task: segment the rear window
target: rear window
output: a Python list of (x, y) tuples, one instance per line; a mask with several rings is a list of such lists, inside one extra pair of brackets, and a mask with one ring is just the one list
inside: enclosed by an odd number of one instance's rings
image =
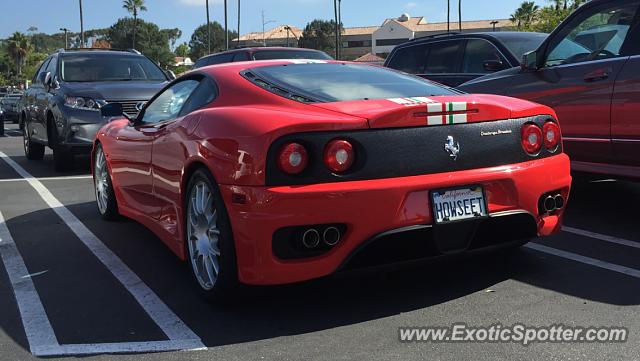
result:
[(329, 60), (332, 58), (325, 53), (316, 51), (287, 50), (267, 50), (261, 51), (254, 52), (253, 56), (254, 60), (262, 60), (285, 59), (304, 59), (325, 60)]
[(294, 99), (303, 98), (318, 102), (328, 102), (375, 99), (446, 95), (455, 95), (460, 94), (454, 90), (420, 78), (384, 68), (374, 66), (351, 64), (329, 63), (310, 63), (260, 67), (244, 72), (244, 76), (261, 86), (278, 94), (284, 95)]

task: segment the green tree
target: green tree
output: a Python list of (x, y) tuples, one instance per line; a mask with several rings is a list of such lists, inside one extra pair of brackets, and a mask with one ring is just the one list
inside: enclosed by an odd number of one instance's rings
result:
[(133, 29), (132, 48), (135, 49), (135, 45), (137, 29), (137, 19), (139, 11), (146, 11), (147, 9), (144, 4), (144, 0), (123, 0), (123, 5), (122, 7), (126, 10), (133, 16), (134, 20)]
[[(333, 53), (336, 47), (335, 40), (335, 21), (330, 21), (315, 19), (306, 25), (298, 42), (299, 47), (309, 48), (323, 51), (329, 53)], [(339, 30), (342, 31), (342, 25)]]
[[(174, 56), (169, 47), (170, 40), (166, 31), (162, 31), (156, 24), (146, 22), (142, 20), (138, 20), (137, 24), (138, 30), (137, 50), (138, 50), (160, 64), (164, 67), (172, 65)], [(106, 38), (111, 44), (112, 48), (128, 48), (132, 41), (132, 35), (130, 30), (134, 22), (133, 18), (122, 18), (108, 29)]]
[(534, 1), (524, 1), (516, 11), (511, 15), (510, 20), (517, 24), (517, 28), (520, 29), (530, 26), (533, 22), (537, 20), (539, 14), (540, 8), (536, 5)]
[(19, 75), (21, 75), (23, 66), (26, 64), (27, 56), (31, 50), (31, 45), (27, 37), (23, 34), (19, 32), (15, 32), (8, 40), (8, 44), (7, 49), (9, 55), (13, 61), (15, 66), (16, 72)]
[(176, 56), (185, 57), (187, 57), (189, 54), (190, 50), (188, 45), (186, 42), (181, 44), (176, 47), (175, 52)]
[[(195, 30), (191, 37), (189, 44), (190, 52), (190, 56), (194, 61), (207, 54), (207, 25), (204, 24), (195, 29)], [(211, 49), (214, 53), (225, 49), (225, 45), (224, 38), (225, 38), (224, 29), (220, 23), (214, 21), (210, 23), (211, 41)], [(229, 31), (229, 37), (232, 39), (238, 36), (237, 31)]]

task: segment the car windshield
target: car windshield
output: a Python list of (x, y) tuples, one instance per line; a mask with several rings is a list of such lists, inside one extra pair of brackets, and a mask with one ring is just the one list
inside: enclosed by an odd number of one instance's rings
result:
[(384, 68), (367, 65), (330, 63), (311, 63), (307, 64), (298, 64), (261, 67), (250, 69), (254, 76), (253, 80), (259, 85), (272, 84), (276, 87), (315, 101), (326, 102), (394, 98), (446, 95), (458, 95), (457, 91), (420, 78)]
[(61, 57), (60, 68), (61, 79), (68, 82), (88, 82), (111, 81), (129, 81), (133, 80), (144, 81), (165, 81), (167, 79), (162, 70), (146, 57), (133, 55), (103, 54), (74, 54)]
[(326, 54), (322, 52), (316, 51), (304, 51), (296, 50), (298, 51), (286, 50), (269, 50), (267, 51), (259, 51), (254, 53), (253, 56), (254, 60), (261, 60), (284, 59), (307, 59), (324, 60), (328, 60), (332, 58)]
[(524, 53), (538, 49), (538, 48), (546, 38), (549, 35), (545, 34), (530, 34), (529, 36), (523, 37), (505, 37), (500, 39), (506, 48), (518, 59), (522, 59)]

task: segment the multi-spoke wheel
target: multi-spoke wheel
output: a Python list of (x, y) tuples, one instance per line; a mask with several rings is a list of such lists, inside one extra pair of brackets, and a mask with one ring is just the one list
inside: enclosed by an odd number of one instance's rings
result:
[(118, 216), (117, 203), (114, 192), (105, 155), (101, 144), (98, 144), (96, 148), (94, 160), (94, 170), (93, 174), (96, 200), (99, 212), (104, 219), (114, 219)]
[(224, 205), (213, 179), (207, 171), (200, 169), (191, 177), (187, 190), (185, 205), (185, 222), (187, 250), (193, 276), (204, 293), (213, 300), (228, 296), (237, 282), (235, 255), (228, 219)]

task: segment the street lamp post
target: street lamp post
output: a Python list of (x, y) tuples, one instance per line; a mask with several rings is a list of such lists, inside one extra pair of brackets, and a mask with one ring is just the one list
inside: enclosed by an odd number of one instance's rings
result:
[(65, 49), (68, 49), (68, 33), (69, 29), (65, 28), (60, 28), (59, 30), (64, 32), (65, 36)]
[(500, 23), (499, 22), (494, 20), (495, 21), (491, 21), (490, 24), (491, 24), (493, 28), (493, 32), (497, 31), (496, 30), (496, 24)]
[(289, 47), (290, 46), (289, 41), (289, 32), (291, 29), (288, 25), (283, 28), (287, 31), (286, 43), (286, 47)]
[(339, 30), (338, 17), (337, 2), (338, 1), (334, 0), (334, 9), (335, 29), (335, 56), (336, 60), (339, 60), (339, 43), (338, 45), (339, 39)]
[(341, 14), (341, 0), (338, 0), (338, 45), (339, 55), (341, 58), (342, 51), (341, 46), (342, 48), (341, 31), (342, 27)]
[(271, 20), (265, 21), (264, 9), (263, 11), (262, 9), (262, 40), (263, 46), (266, 46), (265, 30), (265, 26), (270, 23), (274, 23), (275, 21), (276, 20)]
[(228, 19), (227, 4), (227, 0), (224, 0), (224, 12), (225, 32), (225, 50), (227, 50), (229, 49), (229, 45), (228, 26)]

